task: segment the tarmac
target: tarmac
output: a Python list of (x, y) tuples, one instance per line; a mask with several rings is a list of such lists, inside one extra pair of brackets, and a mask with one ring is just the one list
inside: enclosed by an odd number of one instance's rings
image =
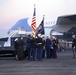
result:
[(15, 57), (0, 57), (0, 75), (76, 75), (76, 59), (73, 58), (72, 50), (65, 50), (67, 51), (59, 52), (57, 53), (58, 57), (57, 59), (46, 59), (46, 58), (41, 61), (28, 61), (27, 58), (21, 61), (17, 61), (16, 62)]

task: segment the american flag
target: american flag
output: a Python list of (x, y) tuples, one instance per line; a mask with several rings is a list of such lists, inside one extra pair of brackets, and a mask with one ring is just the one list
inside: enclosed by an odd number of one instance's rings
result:
[(31, 26), (33, 33), (34, 36), (36, 33), (36, 9), (34, 4), (34, 11), (32, 21)]

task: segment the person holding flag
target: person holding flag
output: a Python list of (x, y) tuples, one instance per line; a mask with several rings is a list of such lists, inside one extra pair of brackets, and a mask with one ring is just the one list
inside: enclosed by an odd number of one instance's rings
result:
[(36, 46), (36, 12), (35, 3), (34, 6), (34, 11), (32, 21), (31, 25), (32, 31), (32, 42), (31, 40), (32, 46), (31, 45), (32, 48), (32, 53), (33, 61), (37, 60), (36, 59), (36, 55), (37, 51)]
[[(44, 16), (43, 14), (43, 18), (39, 26), (36, 31), (36, 35), (42, 34), (41, 35), (41, 36), (45, 34), (44, 27)], [(41, 46), (42, 44), (41, 49), (41, 54), (42, 52), (41, 57), (42, 58), (43, 57), (44, 59), (45, 55), (45, 41), (42, 36), (41, 40), (42, 38), (41, 44), (42, 42)], [(38, 42), (39, 40), (41, 38), (38, 38)], [(39, 46), (38, 49), (40, 50)], [(40, 52), (39, 51), (39, 53), (40, 53)], [(39, 57), (39, 59), (40, 59), (40, 58)]]
[[(32, 35), (33, 37), (36, 37), (36, 35), (38, 35), (38, 38), (36, 39), (36, 43), (37, 43), (37, 50), (38, 50), (37, 56), (38, 55), (38, 60), (42, 60), (42, 43), (43, 43), (43, 41), (41, 37), (42, 34), (46, 33), (44, 32), (44, 16), (43, 16), (43, 20), (41, 22), (38, 28), (37, 28), (37, 30), (36, 30), (36, 9), (34, 4), (34, 13), (33, 13), (33, 18), (32, 18), (31, 28), (32, 28), (33, 34)], [(38, 35), (38, 34), (41, 34), (41, 35)], [(35, 51), (34, 53), (36, 53)], [(35, 54), (34, 55), (35, 55)]]

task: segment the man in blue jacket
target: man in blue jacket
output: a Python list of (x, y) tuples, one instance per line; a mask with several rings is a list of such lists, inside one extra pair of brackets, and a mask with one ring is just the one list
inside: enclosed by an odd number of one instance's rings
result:
[(46, 58), (50, 58), (51, 54), (50, 50), (51, 48), (52, 43), (50, 37), (51, 36), (47, 36), (45, 43), (46, 51)]

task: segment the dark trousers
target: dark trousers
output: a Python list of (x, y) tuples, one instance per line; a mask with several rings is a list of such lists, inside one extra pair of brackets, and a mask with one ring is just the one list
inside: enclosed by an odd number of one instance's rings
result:
[(53, 49), (51, 47), (50, 52), (50, 58), (54, 57), (53, 56)]
[(73, 49), (73, 57), (76, 58), (76, 47), (74, 48)]
[(23, 54), (24, 50), (22, 46), (19, 46), (18, 48), (18, 52), (17, 50), (18, 54), (17, 52), (18, 58), (20, 60), (24, 59), (23, 58)]
[(33, 60), (36, 60), (36, 48), (32, 48), (32, 52)]
[(42, 53), (42, 58), (45, 58), (45, 50), (43, 50)]
[(41, 61), (42, 59), (42, 48), (38, 48), (38, 60)]
[(27, 50), (28, 60), (31, 60), (31, 48), (27, 48)]
[(53, 58), (57, 58), (57, 51), (55, 47), (52, 52)]
[(46, 47), (46, 57), (49, 58), (50, 58), (50, 47)]

